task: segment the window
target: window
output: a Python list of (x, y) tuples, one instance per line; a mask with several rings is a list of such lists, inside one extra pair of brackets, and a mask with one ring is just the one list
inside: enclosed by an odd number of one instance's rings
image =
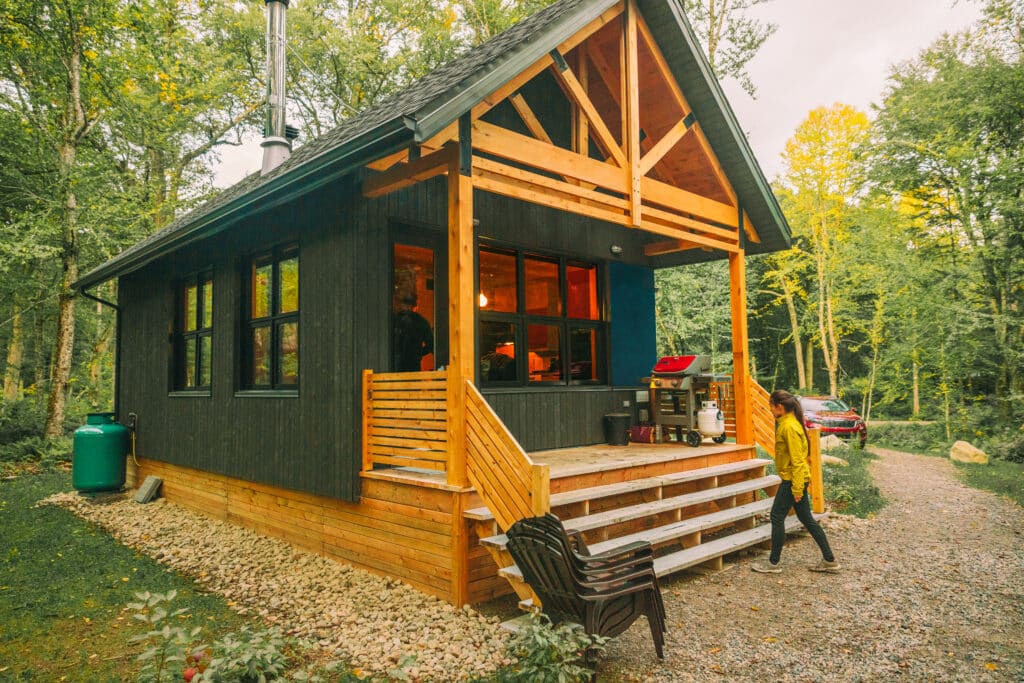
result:
[(597, 266), (546, 255), (498, 249), (484, 246), (479, 251), (479, 367), (482, 384), (493, 386), (517, 386), (527, 384), (596, 384), (606, 381), (604, 341), (606, 337), (606, 324), (602, 319), (599, 295)]
[(299, 255), (297, 245), (290, 245), (257, 255), (251, 260), (248, 267), (244, 338), (244, 386), (250, 389), (296, 389), (299, 381)]
[(173, 389), (178, 391), (209, 390), (211, 383), (212, 339), (213, 315), (213, 281), (211, 272), (202, 272), (181, 280), (176, 289), (176, 302)]

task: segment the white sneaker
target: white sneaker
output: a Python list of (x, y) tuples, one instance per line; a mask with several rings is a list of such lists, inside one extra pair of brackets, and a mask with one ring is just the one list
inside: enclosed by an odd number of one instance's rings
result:
[(778, 564), (773, 564), (769, 562), (764, 563), (755, 563), (751, 565), (751, 570), (760, 573), (767, 573), (778, 574), (782, 573), (782, 567)]

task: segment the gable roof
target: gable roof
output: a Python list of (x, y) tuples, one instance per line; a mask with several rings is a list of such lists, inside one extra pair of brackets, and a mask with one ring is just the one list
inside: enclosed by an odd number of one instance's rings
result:
[[(74, 285), (80, 290), (139, 268), (169, 252), (219, 232), (250, 215), (280, 205), (346, 175), (379, 158), (430, 139), (483, 99), (582, 29), (619, 0), (560, 0), (359, 114), (328, 133), (299, 147), (286, 161), (264, 176), (256, 172), (80, 278)], [(775, 251), (789, 246), (789, 227), (677, 0), (638, 0), (638, 5), (717, 155), (741, 202), (760, 232), (761, 243), (748, 245), (748, 253)]]

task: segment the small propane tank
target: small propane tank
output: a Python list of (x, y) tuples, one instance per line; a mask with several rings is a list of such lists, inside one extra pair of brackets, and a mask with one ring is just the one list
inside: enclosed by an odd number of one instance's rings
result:
[(717, 401), (703, 401), (701, 405), (701, 409), (698, 413), (697, 418), (698, 431), (703, 435), (708, 436), (719, 436), (725, 433), (725, 426), (724, 415), (718, 406)]

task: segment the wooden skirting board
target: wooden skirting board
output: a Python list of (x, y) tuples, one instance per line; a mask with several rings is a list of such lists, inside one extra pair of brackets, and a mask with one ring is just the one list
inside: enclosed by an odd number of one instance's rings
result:
[[(455, 525), (472, 528), (455, 510), (482, 503), (474, 491), (436, 489), (395, 481), (364, 479), (360, 503), (352, 503), (252, 482), (149, 459), (140, 459), (138, 469), (129, 461), (128, 486), (133, 486), (150, 474), (163, 478), (162, 496), (169, 501), (208, 516), (243, 526), (293, 545), (382, 576), (397, 578), (424, 592), (456, 604), (462, 601), (474, 604), (511, 592), (508, 582), (497, 576), (494, 562), (472, 531), (455, 534)], [(453, 569), (460, 553), (469, 563), (461, 584)], [(462, 547), (452, 546), (457, 537)]]

